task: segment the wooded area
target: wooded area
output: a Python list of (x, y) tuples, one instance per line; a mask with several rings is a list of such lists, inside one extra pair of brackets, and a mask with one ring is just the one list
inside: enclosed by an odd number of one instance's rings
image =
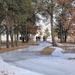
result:
[[(71, 34), (70, 28), (71, 30), (72, 28), (75, 24), (75, 1), (73, 0), (0, 0), (0, 47), (1, 45), (1, 36), (4, 34), (6, 34), (6, 45), (7, 43), (6, 47), (9, 48), (9, 34), (11, 38), (11, 47), (14, 47), (13, 35), (14, 36), (16, 37), (15, 42), (16, 40), (16, 44), (14, 45), (18, 46), (18, 38), (19, 34), (23, 37), (24, 37), (24, 40), (23, 38), (22, 40), (23, 43), (25, 38), (25, 41), (26, 39), (25, 43), (26, 41), (27, 43), (29, 39), (29, 35), (32, 34), (36, 34), (38, 27), (36, 26), (36, 22), (39, 22), (40, 18), (36, 15), (39, 14), (46, 18), (47, 19), (45, 20), (50, 19), (50, 23), (49, 21), (51, 27), (51, 31), (52, 41), (53, 46), (56, 46), (55, 37), (54, 39), (55, 33), (56, 33), (60, 39), (60, 42), (66, 42), (66, 41), (68, 34)], [(75, 36), (75, 33), (74, 34)]]

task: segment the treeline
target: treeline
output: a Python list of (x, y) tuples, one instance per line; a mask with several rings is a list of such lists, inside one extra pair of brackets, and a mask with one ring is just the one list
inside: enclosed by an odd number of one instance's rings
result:
[[(25, 39), (27, 43), (28, 41), (28, 37), (30, 33), (28, 32), (29, 28), (30, 25), (34, 25), (32, 26), (36, 25), (36, 23), (39, 19), (40, 18), (36, 15), (39, 14), (46, 18), (47, 19), (45, 20), (50, 19), (50, 23), (49, 21), (51, 27), (51, 31), (52, 41), (53, 46), (56, 46), (55, 38), (54, 37), (55, 33), (58, 33), (58, 37), (59, 36), (61, 41), (59, 42), (63, 42), (64, 41), (65, 43), (67, 38), (68, 32), (73, 24), (75, 23), (73, 22), (75, 18), (75, 3), (74, 5), (75, 1), (73, 0), (0, 0), (0, 36), (4, 33), (6, 33), (6, 35), (7, 41), (6, 39), (7, 45), (7, 49), (9, 46), (9, 34), (11, 37), (11, 43), (12, 41), (11, 46), (13, 47), (14, 45), (13, 40), (13, 36), (15, 33), (16, 41), (16, 46), (18, 46), (18, 33), (20, 33), (23, 37), (27, 38)], [(22, 41), (24, 42), (24, 38)]]
[[(35, 25), (35, 24), (37, 17), (35, 14), (35, 9), (32, 4), (32, 1), (30, 0), (0, 0), (0, 38), (2, 34), (5, 33), (6, 35), (6, 45), (7, 43), (6, 47), (9, 48), (9, 34), (11, 38), (11, 46), (13, 47), (14, 46), (13, 35), (15, 35), (16, 41), (15, 39), (16, 43), (16, 46), (18, 46), (18, 38), (19, 32), (23, 38), (24, 36), (27, 43), (28, 41), (28, 37), (29, 33), (28, 35), (28, 29), (29, 25)], [(24, 39), (22, 38), (23, 43), (24, 41)]]
[[(50, 19), (51, 33), (52, 38), (52, 42), (53, 46), (54, 46), (58, 45), (55, 43), (55, 37), (54, 39), (55, 35), (56, 34), (60, 40), (61, 44), (62, 42), (66, 42), (68, 34), (69, 34), (69, 30), (71, 33), (72, 31), (70, 31), (73, 26), (75, 24), (74, 20), (75, 22), (75, 1), (73, 0), (34, 0), (34, 2), (35, 2), (37, 7), (37, 11), (43, 16), (46, 17), (46, 20)], [(74, 32), (73, 34), (75, 35)]]

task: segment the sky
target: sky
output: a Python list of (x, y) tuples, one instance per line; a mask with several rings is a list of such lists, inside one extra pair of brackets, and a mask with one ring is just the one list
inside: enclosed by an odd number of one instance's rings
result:
[(47, 19), (41, 15), (40, 14), (36, 14), (38, 15), (40, 19), (38, 23), (37, 21), (36, 23), (39, 27), (40, 25), (42, 29), (44, 29), (48, 28), (50, 31), (49, 27), (50, 29), (50, 23), (49, 19)]

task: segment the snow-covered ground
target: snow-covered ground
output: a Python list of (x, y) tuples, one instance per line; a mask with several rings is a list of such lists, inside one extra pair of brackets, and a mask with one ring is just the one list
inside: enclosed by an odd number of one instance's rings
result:
[[(2, 72), (4, 68), (4, 71), (11, 73), (7, 75), (75, 75), (75, 60), (68, 60), (68, 58), (75, 58), (75, 54), (67, 53), (64, 54), (62, 49), (60, 48), (55, 47), (55, 49), (52, 54), (47, 56), (48, 55), (41, 55), (37, 52), (40, 51), (44, 48), (48, 46), (52, 47), (52, 45), (50, 43), (46, 42), (41, 42), (40, 45), (36, 46), (31, 46), (27, 48), (23, 49), (19, 49), (15, 51), (5, 52), (7, 53), (1, 53), (0, 56), (3, 58), (1, 59), (0, 60), (0, 69)], [(59, 45), (61, 45), (60, 43)], [(11, 65), (13, 66), (10, 66)], [(16, 74), (13, 74), (14, 73)]]
[(37, 73), (29, 71), (29, 70), (24, 69), (15, 67), (16, 66), (12, 66), (6, 63), (1, 59), (3, 58), (0, 58), (0, 75), (43, 75), (38, 73)]

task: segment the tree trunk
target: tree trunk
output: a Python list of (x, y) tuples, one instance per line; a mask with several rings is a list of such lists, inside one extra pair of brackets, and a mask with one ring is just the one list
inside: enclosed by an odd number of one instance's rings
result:
[(9, 48), (9, 28), (7, 26), (6, 33), (6, 48)]
[(16, 45), (17, 47), (18, 45), (18, 38), (19, 34), (18, 33), (18, 29), (17, 27), (17, 32), (15, 41)]
[(25, 40), (24, 42), (25, 38), (23, 34), (21, 34), (21, 37), (22, 43), (25, 43)]
[(1, 48), (1, 34), (0, 36), (0, 50)]
[(60, 41), (62, 44), (63, 40), (63, 27), (61, 22), (60, 29)]
[(11, 47), (14, 47), (13, 35), (14, 31), (13, 33), (13, 27), (11, 27)]
[(27, 43), (29, 40), (28, 33), (28, 29), (26, 24), (26, 34), (25, 39)]
[(6, 12), (6, 48), (9, 48), (9, 18)]
[[(51, 25), (51, 29), (52, 41), (53, 46), (57, 46), (55, 41), (54, 34), (53, 23), (53, 6), (51, 6), (51, 10), (50, 19)], [(53, 0), (50, 1), (53, 3)]]
[(53, 16), (51, 14), (51, 29), (52, 41), (53, 46), (56, 46), (55, 37), (54, 39), (54, 34), (53, 23)]
[(65, 33), (63, 34), (65, 34), (64, 38), (64, 42), (66, 42), (67, 38), (67, 31), (65, 31)]

